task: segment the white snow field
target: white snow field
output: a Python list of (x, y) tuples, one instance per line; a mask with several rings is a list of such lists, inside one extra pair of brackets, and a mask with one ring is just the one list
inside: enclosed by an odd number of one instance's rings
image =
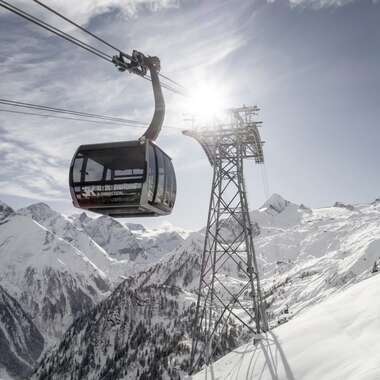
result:
[(262, 340), (255, 346), (251, 343), (246, 344), (223, 357), (212, 365), (192, 377), (193, 380), (252, 380), (380, 380), (380, 275), (375, 275), (359, 283), (315, 306), (287, 323), (266, 334)]

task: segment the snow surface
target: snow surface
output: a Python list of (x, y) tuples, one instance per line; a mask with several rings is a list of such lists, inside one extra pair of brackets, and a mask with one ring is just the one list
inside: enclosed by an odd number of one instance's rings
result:
[(158, 261), (167, 254), (174, 251), (184, 243), (185, 239), (187, 239), (191, 233), (191, 231), (179, 228), (174, 226), (169, 223), (164, 223), (161, 227), (154, 229), (148, 229), (139, 224), (133, 224), (127, 223), (126, 225), (136, 238), (140, 245), (144, 248), (148, 255), (151, 263)]
[(380, 275), (375, 275), (371, 278), (363, 281), (315, 306), (291, 321), (267, 333), (257, 345), (250, 343), (244, 345), (223, 357), (208, 368), (193, 376), (193, 380), (207, 379), (212, 380), (244, 380), (249, 379), (272, 380), (380, 380)]

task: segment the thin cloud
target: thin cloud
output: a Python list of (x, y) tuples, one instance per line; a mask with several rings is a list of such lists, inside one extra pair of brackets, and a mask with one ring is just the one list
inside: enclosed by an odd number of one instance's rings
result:
[[(119, 11), (123, 12), (125, 16), (132, 17), (136, 17), (141, 12), (145, 10), (156, 12), (166, 8), (176, 8), (180, 6), (180, 0), (83, 0), (79, 1), (75, 0), (44, 0), (43, 2), (50, 7), (81, 24), (85, 25), (94, 17), (114, 11)], [(54, 21), (54, 25), (68, 29), (73, 28), (60, 19), (55, 15), (34, 3), (28, 0), (17, 0), (12, 3), (20, 7), (24, 10), (44, 19), (46, 21)]]
[[(361, 0), (288, 0), (289, 4), (292, 6), (297, 6), (310, 7), (315, 9), (330, 8), (335, 8), (345, 6), (349, 4), (351, 4), (355, 2), (359, 2)], [(269, 3), (273, 3), (279, 0), (268, 0)], [(378, 3), (378, 0), (372, 0), (373, 4)]]
[[(153, 112), (152, 90), (149, 83), (127, 73), (119, 73), (113, 66), (58, 38), (37, 28), (9, 13), (1, 13), (0, 34), (5, 37), (0, 45), (0, 57), (6, 57), (0, 67), (2, 82), (1, 97), (27, 102), (88, 112), (112, 115), (149, 122)], [(174, 8), (175, 17), (170, 17), (166, 12), (180, 4), (174, 1), (147, 2), (143, 1), (125, 2), (107, 1), (53, 2), (48, 3), (82, 24), (87, 21), (80, 15), (85, 13), (94, 18), (89, 28), (127, 52), (134, 48), (161, 57), (165, 75), (178, 70), (173, 78), (186, 84), (194, 79), (194, 72), (200, 72), (217, 76), (215, 67), (245, 43), (239, 23), (225, 17), (227, 2), (195, 7), (177, 13)], [(48, 118), (38, 118), (0, 113), (1, 131), (0, 157), (2, 164), (0, 171), (0, 192), (32, 198), (53, 199), (69, 198), (67, 182), (68, 169), (71, 157), (79, 144), (136, 139), (142, 134), (143, 129), (112, 125), (103, 125), (64, 121)], [(178, 105), (178, 96), (165, 92), (167, 107), (167, 124), (180, 127), (182, 122), (182, 112)], [(188, 139), (170, 138), (179, 132), (167, 129), (160, 140), (167, 151), (177, 156), (180, 144), (188, 145)], [(136, 18), (126, 17), (125, 13), (132, 13), (144, 8), (148, 4), (155, 9)], [(105, 18), (93, 17), (116, 6), (123, 12)], [(31, 3), (23, 1), (16, 4), (25, 6)], [(183, 67), (191, 67), (191, 76), (189, 70), (184, 71)]]
[(0, 128), (1, 141), (0, 146), (0, 159), (1, 163), (0, 170), (0, 189), (1, 193), (6, 194), (15, 195), (38, 199), (42, 197), (48, 199), (58, 199), (64, 197), (66, 177), (61, 175), (64, 173), (63, 168), (66, 162), (57, 157), (48, 156), (28, 143), (15, 139), (5, 128)]

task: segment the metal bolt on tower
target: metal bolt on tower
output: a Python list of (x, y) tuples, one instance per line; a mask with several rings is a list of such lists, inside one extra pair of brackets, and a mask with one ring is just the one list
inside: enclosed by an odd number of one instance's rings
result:
[[(262, 299), (259, 276), (253, 240), (254, 233), (250, 218), (243, 172), (244, 159), (253, 159), (259, 164), (264, 162), (262, 143), (258, 129), (261, 122), (255, 121), (259, 109), (255, 106), (243, 107), (229, 110), (231, 119), (229, 123), (211, 127), (184, 131), (184, 134), (194, 138), (200, 143), (206, 154), (213, 169), (213, 178), (204, 246), (201, 264), (201, 272), (196, 310), (193, 329), (190, 371), (194, 372), (204, 364), (209, 365), (218, 357), (218, 343), (215, 337), (227, 329), (229, 319), (232, 318), (243, 325), (254, 334), (269, 330)], [(229, 277), (232, 270), (238, 273), (238, 279)]]

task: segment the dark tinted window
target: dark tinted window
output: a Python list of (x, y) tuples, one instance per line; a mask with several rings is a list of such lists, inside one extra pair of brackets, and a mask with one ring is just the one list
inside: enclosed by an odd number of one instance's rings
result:
[[(119, 180), (135, 180), (142, 181), (144, 177), (145, 165), (145, 145), (139, 145), (130, 147), (115, 147), (104, 149), (88, 150), (84, 150), (79, 153), (77, 158), (74, 163), (73, 172), (73, 181), (77, 182), (84, 179), (87, 182)], [(83, 170), (83, 177), (81, 174), (83, 158), (85, 162)]]
[(164, 156), (165, 168), (165, 178), (166, 176), (165, 186), (164, 203), (169, 206), (171, 202), (172, 184), (172, 176), (170, 164), (170, 159), (166, 156)]
[(157, 161), (158, 174), (158, 178), (157, 191), (155, 201), (157, 203), (162, 203), (164, 199), (165, 181), (165, 165), (164, 161), (163, 154), (158, 148), (155, 148)]
[(103, 177), (104, 166), (101, 164), (89, 158), (88, 160), (87, 158), (87, 163), (85, 169), (85, 181), (101, 181)]
[(175, 202), (176, 196), (176, 180), (174, 168), (171, 160), (169, 160), (170, 169), (171, 185), (171, 192), (170, 207), (173, 207)]
[(122, 147), (114, 147), (106, 149), (100, 149), (84, 151), (81, 152), (83, 155), (88, 157), (95, 161), (101, 165), (116, 171), (123, 171), (129, 169), (137, 169), (144, 170), (145, 160), (145, 145), (138, 145), (140, 146)]
[(155, 188), (156, 184), (156, 161), (155, 152), (153, 146), (149, 143), (148, 150), (148, 201), (153, 201)]
[(83, 159), (80, 155), (78, 158), (78, 155), (74, 162), (73, 169), (73, 181), (75, 182), (79, 182), (81, 181), (82, 167), (83, 163)]

